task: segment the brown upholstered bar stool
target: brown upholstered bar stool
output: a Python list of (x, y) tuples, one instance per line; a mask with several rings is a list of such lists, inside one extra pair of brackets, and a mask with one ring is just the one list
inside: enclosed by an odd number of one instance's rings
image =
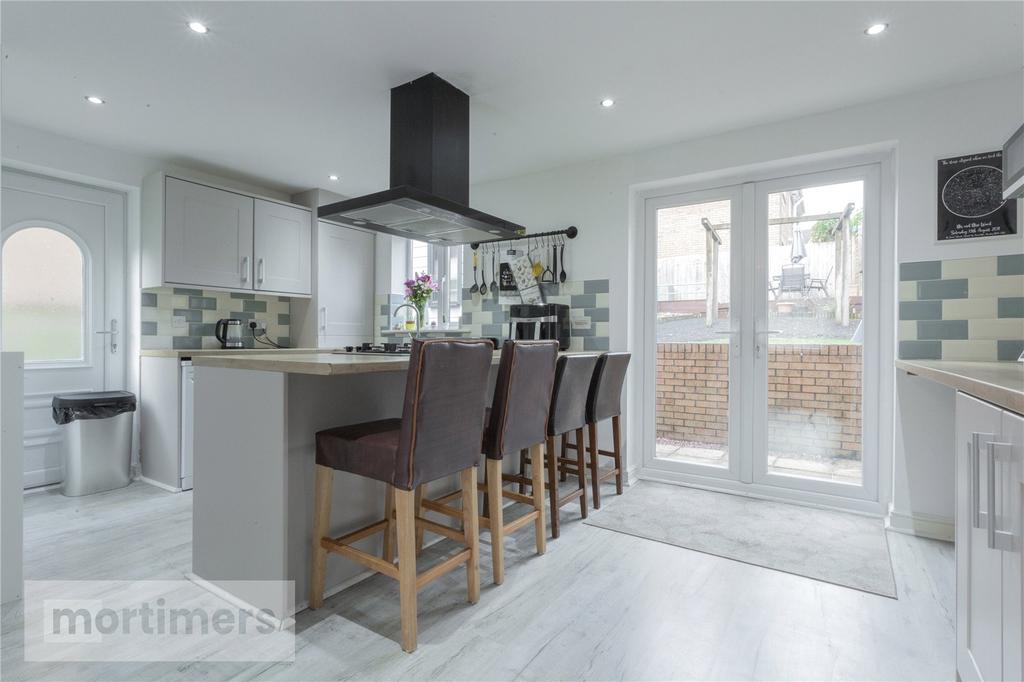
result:
[[(488, 341), (439, 339), (427, 341), (413, 340), (401, 419), (388, 419), (334, 428), (316, 433), (316, 472), (313, 547), (309, 602), (312, 609), (322, 606), (327, 552), (340, 554), (399, 581), (403, 650), (412, 652), (417, 644), (417, 590), (462, 564), (466, 564), (469, 601), (474, 604), (479, 598), (477, 487), (477, 467), (484, 420), (484, 402), (494, 346)], [(398, 565), (351, 546), (355, 542), (379, 532), (390, 532), (390, 504), (385, 519), (337, 538), (328, 535), (332, 495), (333, 473), (336, 469), (385, 482), (396, 509)], [(416, 516), (415, 489), (421, 484), (460, 472), (463, 502), (462, 530), (453, 529)], [(466, 548), (420, 574), (416, 571), (416, 527), (462, 542)]]
[[(546, 444), (547, 457), (543, 460), (537, 459), (532, 454), (528, 457), (521, 454), (520, 469), (525, 470), (527, 464), (536, 478), (536, 469), (546, 468), (551, 520), (551, 530), (553, 539), (559, 537), (559, 508), (576, 499), (580, 499), (581, 515), (586, 518), (587, 510), (585, 477), (580, 476), (578, 488), (560, 496), (558, 488), (557, 469), (561, 460), (555, 448), (556, 439), (560, 437), (563, 453), (566, 446), (566, 436), (574, 431), (577, 442), (583, 443), (586, 414), (587, 397), (592, 377), (599, 358), (596, 354), (563, 356), (558, 358), (548, 420)], [(575, 465), (578, 469), (584, 467), (584, 455), (581, 449), (577, 449)]]
[[(546, 549), (543, 471), (538, 469), (528, 482), (532, 485), (532, 497), (505, 489), (504, 484), (522, 482), (522, 477), (502, 473), (502, 463), (506, 455), (526, 448), (539, 459), (542, 455), (559, 343), (553, 341), (504, 341), (492, 404), (488, 412), (482, 447), (486, 459), (485, 484), (479, 487), (486, 492), (486, 514), (480, 518), (481, 529), (489, 531), (491, 536), (493, 576), (494, 584), (501, 584), (504, 579), (504, 536), (532, 523), (535, 529), (536, 552), (542, 555)], [(503, 505), (504, 498), (532, 506), (532, 510), (505, 524)], [(447, 498), (421, 501), (425, 509), (453, 516), (455, 510), (445, 503)]]
[[(621, 408), (621, 397), (624, 381), (631, 355), (625, 352), (612, 352), (601, 355), (594, 372), (587, 400), (587, 421), (590, 461), (590, 473), (594, 509), (600, 509), (600, 483), (614, 476), (616, 485), (616, 494), (621, 495), (623, 491), (620, 420)], [(613, 450), (600, 450), (598, 439), (598, 423), (608, 419), (612, 419)], [(598, 455), (612, 458), (614, 467), (602, 473), (599, 467)]]

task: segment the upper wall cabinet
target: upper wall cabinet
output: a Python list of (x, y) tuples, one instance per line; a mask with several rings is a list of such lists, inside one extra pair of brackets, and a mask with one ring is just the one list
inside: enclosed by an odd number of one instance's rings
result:
[(142, 206), (142, 287), (181, 286), (300, 295), (311, 294), (311, 212), (307, 209), (159, 173), (147, 178), (143, 185)]
[(255, 271), (254, 288), (258, 290), (311, 294), (311, 211), (256, 198), (254, 220), (254, 263)]

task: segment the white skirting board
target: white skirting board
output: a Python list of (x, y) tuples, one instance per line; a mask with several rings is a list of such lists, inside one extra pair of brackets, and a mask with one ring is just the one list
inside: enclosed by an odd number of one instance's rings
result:
[(890, 511), (885, 520), (885, 525), (888, 530), (926, 538), (950, 542), (954, 541), (954, 523), (953, 519), (921, 513), (913, 514), (907, 514)]

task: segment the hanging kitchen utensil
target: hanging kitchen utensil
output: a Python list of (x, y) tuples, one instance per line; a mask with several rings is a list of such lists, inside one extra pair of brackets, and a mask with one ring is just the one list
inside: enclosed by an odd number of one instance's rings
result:
[(561, 270), (559, 274), (559, 282), (564, 283), (567, 279), (567, 274), (565, 270), (565, 259), (564, 254), (565, 242), (565, 238), (563, 237), (560, 239), (561, 243), (560, 248), (561, 266)]
[(527, 254), (531, 264), (532, 274), (535, 279), (539, 280), (544, 268), (541, 262), (533, 260), (533, 255), (534, 247), (532, 239), (529, 243)]
[(498, 249), (500, 248), (500, 244), (496, 244), (492, 250), (492, 277), (490, 285), (490, 290), (493, 295), (497, 296), (499, 291), (498, 281), (497, 280), (498, 274), (496, 265), (497, 261), (496, 257)]
[[(555, 274), (551, 267), (551, 261), (549, 260), (542, 273), (540, 280), (543, 283), (555, 283)], [(545, 257), (547, 257), (546, 247), (545, 245), (544, 250)]]
[(472, 264), (473, 262), (473, 284), (470, 289), (470, 293), (474, 294), (478, 293), (479, 289), (479, 285), (477, 282), (478, 258), (477, 252), (474, 250)]
[(482, 254), (481, 272), (482, 276), (482, 282), (479, 289), (480, 296), (486, 296), (488, 291), (487, 285), (486, 270), (486, 254)]

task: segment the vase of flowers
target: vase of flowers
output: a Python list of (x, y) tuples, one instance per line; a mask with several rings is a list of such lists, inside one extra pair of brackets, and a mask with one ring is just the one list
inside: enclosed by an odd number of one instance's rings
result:
[(427, 273), (419, 274), (414, 272), (414, 278), (404, 281), (405, 291), (405, 299), (418, 310), (418, 319), (421, 326), (425, 326), (425, 321), (426, 305), (435, 292), (439, 290), (440, 285), (434, 282), (431, 275)]

